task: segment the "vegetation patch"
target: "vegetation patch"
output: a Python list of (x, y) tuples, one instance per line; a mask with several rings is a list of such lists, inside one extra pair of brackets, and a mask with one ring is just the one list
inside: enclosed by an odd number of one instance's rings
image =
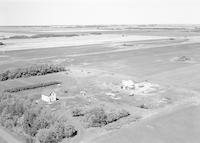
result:
[(149, 109), (149, 107), (147, 105), (143, 104), (142, 104), (137, 107), (144, 109)]
[(25, 68), (19, 68), (12, 70), (7, 70), (1, 73), (0, 74), (0, 81), (5, 81), (11, 79), (15, 79), (24, 77), (39, 76), (48, 74), (53, 73), (59, 72), (66, 71), (66, 68), (64, 66), (54, 65), (42, 64), (40, 65), (35, 65)]
[(8, 38), (3, 38), (6, 39), (28, 39), (30, 37), (26, 35), (13, 35), (15, 36), (11, 36)]
[(25, 35), (17, 35), (11, 36), (7, 38), (3, 38), (6, 39), (24, 39), (39, 38), (43, 38), (58, 37), (69, 37), (80, 36), (77, 34), (58, 34), (48, 33), (46, 34), (38, 34), (29, 36)]
[(65, 122), (56, 122), (53, 126), (47, 129), (46, 128), (42, 129), (39, 130), (36, 137), (40, 143), (57, 143), (62, 141), (63, 139), (72, 137), (76, 135), (77, 133), (77, 132), (74, 127), (74, 126), (66, 124)]
[(72, 110), (72, 114), (74, 117), (83, 116), (84, 118), (84, 122), (85, 122), (87, 127), (101, 127), (113, 122), (114, 122), (122, 118), (129, 116), (130, 114), (129, 112), (125, 110), (113, 111), (107, 113), (104, 109), (99, 107), (94, 107), (96, 108), (93, 108), (87, 111), (82, 110), (84, 109), (78, 108)]
[(19, 98), (18, 96), (14, 95), (6, 94), (2, 94), (0, 97), (0, 124), (4, 127), (16, 132), (21, 135), (25, 136), (29, 139), (31, 139), (27, 141), (35, 142), (33, 141), (35, 140), (41, 143), (57, 143), (63, 140), (63, 139), (72, 137), (76, 135), (77, 134), (77, 130), (75, 129), (73, 125), (69, 124), (67, 119), (63, 117), (64, 118), (57, 118), (54, 113), (51, 112), (51, 108), (47, 106), (45, 106), (41, 103), (36, 103), (34, 97), (30, 96), (26, 96), (24, 95)]
[(50, 81), (52, 82), (40, 83), (31, 85), (20, 87), (13, 88), (4, 90), (4, 92), (15, 93), (21, 91), (33, 89), (45, 87), (55, 85), (60, 84), (63, 82), (54, 81)]
[(85, 111), (81, 108), (76, 108), (72, 109), (72, 116), (75, 117), (84, 116), (85, 115)]
[(50, 34), (52, 33), (48, 34), (49, 33), (45, 34), (39, 34), (30, 36), (30, 38), (43, 38), (56, 37), (69, 37), (80, 36), (77, 34)]
[(102, 33), (98, 32), (93, 32), (89, 34), (93, 35), (102, 35)]

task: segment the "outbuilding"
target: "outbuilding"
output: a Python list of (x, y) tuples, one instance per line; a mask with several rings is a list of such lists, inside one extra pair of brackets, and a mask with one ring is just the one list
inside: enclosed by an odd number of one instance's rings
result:
[(56, 101), (56, 93), (51, 91), (47, 91), (45, 92), (41, 95), (41, 99), (49, 104), (50, 104)]

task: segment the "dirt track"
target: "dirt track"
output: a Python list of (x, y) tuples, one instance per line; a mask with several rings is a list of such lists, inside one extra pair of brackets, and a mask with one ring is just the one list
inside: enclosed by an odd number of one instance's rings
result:
[(178, 106), (178, 108), (171, 112), (171, 111), (162, 113), (147, 120), (136, 125), (131, 125), (118, 131), (102, 136), (101, 136), (90, 142), (88, 143), (123, 143), (121, 142), (130, 143), (199, 143), (200, 138), (199, 134), (200, 130), (200, 123), (199, 125), (200, 115), (198, 114), (200, 111), (200, 106), (195, 104), (191, 105), (186, 105)]
[[(9, 134), (1, 128), (0, 129), (0, 134), (1, 138), (2, 138), (8, 143), (23, 143), (21, 142), (16, 139), (11, 135)], [(0, 143), (1, 143), (1, 142), (0, 141)]]

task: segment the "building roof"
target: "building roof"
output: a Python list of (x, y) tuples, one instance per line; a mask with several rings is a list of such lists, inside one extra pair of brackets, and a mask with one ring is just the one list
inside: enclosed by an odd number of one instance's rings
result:
[(46, 90), (42, 92), (42, 95), (49, 96), (47, 97), (51, 96), (52, 93), (56, 93), (55, 92), (50, 90)]

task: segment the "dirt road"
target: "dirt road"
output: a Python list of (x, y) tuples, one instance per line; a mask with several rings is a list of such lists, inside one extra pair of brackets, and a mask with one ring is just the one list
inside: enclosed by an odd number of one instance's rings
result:
[(8, 143), (23, 143), (21, 142), (13, 137), (13, 136), (7, 133), (7, 132), (2, 129), (4, 128), (0, 128), (0, 134), (1, 138), (7, 142)]
[(156, 116), (147, 120), (136, 125), (132, 125), (126, 128), (124, 128), (118, 131), (105, 135), (99, 137), (91, 141), (90, 143), (134, 143), (132, 142), (141, 143), (194, 143), (199, 143), (200, 137), (199, 135), (200, 127), (199, 121), (200, 117), (198, 113), (200, 112), (200, 107), (199, 102), (197, 106), (196, 104), (190, 105), (184, 105), (176, 110), (168, 113), (165, 113), (165, 112), (161, 115)]

